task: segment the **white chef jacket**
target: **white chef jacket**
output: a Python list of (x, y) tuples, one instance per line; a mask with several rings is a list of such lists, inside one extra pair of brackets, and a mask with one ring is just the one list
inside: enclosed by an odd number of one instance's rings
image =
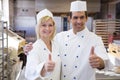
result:
[[(25, 76), (27, 79), (28, 80), (60, 80), (61, 61), (59, 55), (58, 48), (55, 42), (53, 40), (52, 43), (52, 53), (51, 53), (43, 41), (40, 39), (36, 41), (33, 45), (33, 49), (30, 51), (28, 56), (27, 57), (27, 62), (26, 67)], [(47, 73), (45, 77), (42, 77), (40, 74), (41, 71), (46, 60), (47, 62), (48, 58), (48, 55), (50, 52), (52, 55), (52, 60), (55, 61), (55, 68), (53, 72)]]
[(108, 60), (108, 57), (102, 41), (100, 37), (99, 37), (93, 33), (87, 30), (89, 29), (85, 28), (84, 30), (79, 32), (76, 34), (73, 33), (73, 29), (71, 29), (71, 30), (59, 33), (56, 35), (55, 39), (59, 44), (61, 54), (60, 55), (62, 62), (62, 71), (61, 80), (95, 80), (95, 69), (94, 69), (90, 66), (89, 59), (91, 47), (94, 46), (95, 51), (96, 55), (97, 55), (103, 59), (104, 60)]

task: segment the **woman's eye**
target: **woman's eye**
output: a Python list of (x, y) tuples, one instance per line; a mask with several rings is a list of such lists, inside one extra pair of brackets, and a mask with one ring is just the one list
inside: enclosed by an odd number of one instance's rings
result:
[(42, 24), (41, 26), (45, 27), (49, 26), (47, 27), (52, 27), (53, 25), (52, 24), (46, 25), (47, 24)]
[(46, 25), (44, 24), (41, 26), (46, 27)]
[(53, 24), (49, 25), (51, 27), (54, 25), (51, 25)]

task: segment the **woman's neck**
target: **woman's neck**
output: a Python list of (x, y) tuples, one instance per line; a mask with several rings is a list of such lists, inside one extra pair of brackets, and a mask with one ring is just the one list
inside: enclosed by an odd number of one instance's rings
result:
[(51, 40), (49, 39), (43, 39), (44, 42), (49, 50), (52, 52), (52, 47)]

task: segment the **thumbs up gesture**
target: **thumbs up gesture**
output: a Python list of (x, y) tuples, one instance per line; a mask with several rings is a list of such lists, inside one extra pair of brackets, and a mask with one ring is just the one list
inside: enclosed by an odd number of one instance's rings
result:
[(55, 63), (56, 62), (52, 61), (52, 55), (50, 53), (48, 56), (48, 59), (44, 66), (45, 71), (48, 72), (52, 72), (54, 70), (55, 66)]
[(104, 67), (104, 62), (101, 58), (96, 55), (94, 51), (94, 47), (92, 47), (90, 52), (89, 61), (90, 64), (92, 68), (94, 68), (103, 69)]

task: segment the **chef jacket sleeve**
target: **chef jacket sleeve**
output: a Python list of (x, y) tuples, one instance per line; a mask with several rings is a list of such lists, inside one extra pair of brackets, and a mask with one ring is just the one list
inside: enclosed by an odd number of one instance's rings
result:
[(40, 64), (39, 59), (40, 58), (36, 55), (34, 54), (36, 53), (31, 53), (31, 51), (27, 57), (27, 61), (25, 75), (26, 79), (30, 80), (34, 80), (38, 78), (45, 80), (43, 79), (48, 78), (48, 76), (52, 73), (46, 73), (46, 74), (43, 78), (40, 74), (40, 73), (45, 63), (46, 62), (41, 62)]

